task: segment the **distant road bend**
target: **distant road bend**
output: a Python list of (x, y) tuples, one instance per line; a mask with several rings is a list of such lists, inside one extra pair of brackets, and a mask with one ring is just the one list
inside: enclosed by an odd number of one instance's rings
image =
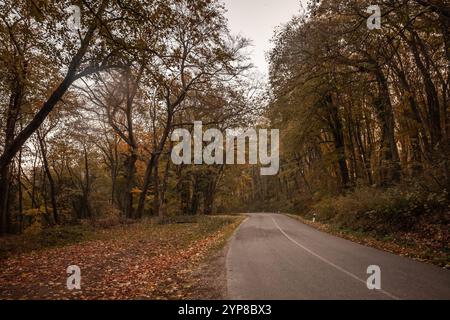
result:
[[(239, 228), (231, 242), (227, 258), (228, 295), (230, 299), (267, 299), (282, 300), (319, 299), (450, 299), (450, 271), (354, 243), (319, 231), (284, 215), (274, 214), (250, 214), (248, 219)], [(367, 267), (375, 264), (381, 268), (381, 290), (368, 290), (366, 283), (368, 278)]]

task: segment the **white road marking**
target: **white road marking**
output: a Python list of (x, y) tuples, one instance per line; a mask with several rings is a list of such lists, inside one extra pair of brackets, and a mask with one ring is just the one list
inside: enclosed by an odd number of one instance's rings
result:
[[(283, 230), (281, 228), (277, 223), (273, 217), (272, 216), (272, 220), (274, 224), (283, 235), (289, 240), (310, 254), (329, 265), (349, 276), (354, 279), (366, 285), (366, 280), (362, 279), (350, 272), (335, 264), (323, 257), (304, 246), (293, 239)], [(376, 290), (395, 300), (399, 300), (401, 299), (392, 294), (386, 291), (382, 290)]]

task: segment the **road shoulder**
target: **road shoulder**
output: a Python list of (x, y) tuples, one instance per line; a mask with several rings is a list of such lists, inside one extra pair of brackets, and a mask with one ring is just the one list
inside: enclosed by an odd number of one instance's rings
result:
[(197, 300), (224, 300), (228, 299), (227, 258), (231, 242), (242, 225), (246, 220), (248, 219), (244, 216), (238, 218), (236, 222), (231, 225), (224, 233), (221, 240), (215, 248), (213, 248), (207, 256), (192, 273), (193, 284), (190, 290), (193, 294), (190, 298)]

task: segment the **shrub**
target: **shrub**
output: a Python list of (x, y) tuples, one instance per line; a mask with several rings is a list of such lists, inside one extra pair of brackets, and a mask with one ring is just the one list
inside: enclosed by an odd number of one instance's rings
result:
[(412, 230), (417, 224), (420, 218), (426, 215), (430, 215), (438, 211), (443, 211), (448, 209), (448, 195), (445, 190), (439, 193), (431, 192), (426, 192), (413, 187), (397, 186), (385, 190), (374, 188), (360, 188), (345, 196), (323, 199), (313, 206), (319, 220), (332, 222), (343, 228), (361, 231), (372, 231), (379, 234), (386, 234), (391, 232)]

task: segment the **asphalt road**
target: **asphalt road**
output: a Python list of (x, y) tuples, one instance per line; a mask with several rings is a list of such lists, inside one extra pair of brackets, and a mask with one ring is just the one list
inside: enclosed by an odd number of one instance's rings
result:
[[(320, 299), (450, 299), (450, 271), (354, 243), (319, 231), (284, 215), (272, 214), (251, 214), (238, 230), (231, 241), (226, 263), (227, 269), (228, 295), (230, 299), (283, 300)], [(367, 286), (367, 268), (372, 265), (379, 266), (381, 271), (381, 290), (369, 290)]]

